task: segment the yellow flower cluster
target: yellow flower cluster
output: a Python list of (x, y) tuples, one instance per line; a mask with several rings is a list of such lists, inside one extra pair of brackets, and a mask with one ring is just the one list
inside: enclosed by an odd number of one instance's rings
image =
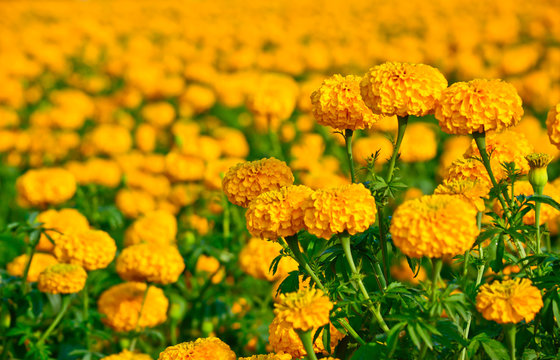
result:
[(532, 280), (516, 278), (517, 279), (507, 280), (501, 282), (495, 281), (491, 284), (485, 284), (480, 287), (476, 300), (476, 307), (485, 319), (502, 324), (515, 324), (524, 320), (530, 322), (543, 306), (543, 302), (540, 290), (532, 285)]
[(53, 294), (68, 294), (80, 292), (84, 287), (87, 279), (87, 273), (81, 266), (73, 264), (64, 264), (60, 263), (48, 267), (39, 274), (38, 281), (38, 288), (41, 292)]
[(77, 183), (82, 185), (89, 184), (96, 184), (112, 188), (116, 187), (120, 184), (122, 176), (122, 172), (120, 167), (115, 161), (101, 158), (91, 158), (84, 162), (73, 161), (66, 164), (65, 168), (73, 174), (76, 179)]
[(176, 246), (169, 245), (146, 243), (140, 243), (126, 248), (121, 252), (117, 259), (116, 270), (121, 278), (128, 281), (146, 281), (161, 284), (169, 284), (177, 281), (185, 267), (184, 261)]
[(290, 168), (282, 161), (271, 158), (245, 163), (241, 163), (229, 169), (223, 179), (223, 190), (231, 203), (244, 207), (247, 207), (251, 201), (259, 195), (265, 192), (279, 189), (282, 187), (292, 185), (294, 181), (294, 177)]
[[(69, 234), (89, 230), (89, 223), (86, 217), (76, 210), (77, 209), (61, 209), (60, 210), (50, 209), (40, 213), (37, 217), (36, 221), (42, 223), (43, 228), (52, 230), (45, 231), (55, 243), (62, 234)], [(52, 251), (54, 248), (54, 244), (49, 240), (45, 234), (41, 234), (39, 242), (36, 249), (40, 251)]]
[(315, 118), (319, 124), (341, 130), (349, 129), (350, 130), (369, 128), (378, 120), (379, 116), (373, 114), (363, 101), (360, 92), (360, 84), (361, 78), (357, 76), (351, 75), (344, 77), (338, 74), (325, 80), (320, 87), (311, 94), (312, 111)]
[(546, 125), (550, 142), (558, 147), (560, 146), (560, 103), (551, 108), (548, 113), (546, 121)]
[(132, 352), (125, 349), (122, 352), (104, 357), (100, 360), (154, 360), (149, 355), (135, 352)]
[(435, 115), (443, 131), (450, 134), (465, 135), (493, 130), (500, 131), (516, 125), (520, 120), (523, 114), (522, 101), (513, 85), (500, 80), (476, 79), (468, 82), (458, 82), (452, 85), (444, 91), (438, 104)]
[(296, 292), (280, 295), (277, 304), (276, 302), (274, 312), (277, 318), (290, 324), (293, 329), (305, 331), (319, 328), (329, 323), (330, 313), (334, 306), (327, 296), (321, 290), (310, 288), (305, 288)]
[(365, 231), (369, 226), (375, 222), (376, 210), (375, 200), (368, 189), (361, 184), (352, 184), (336, 188), (323, 190), (316, 190), (311, 196), (303, 205), (305, 209), (305, 214), (304, 219), (307, 231), (316, 236), (328, 239), (334, 235), (346, 231), (350, 234), (354, 234)]
[(374, 113), (389, 116), (397, 115), (403, 117), (410, 115), (423, 116), (432, 113), (443, 91), (447, 86), (447, 81), (440, 71), (428, 65), (388, 62), (371, 68), (362, 79), (360, 84), (362, 99)]
[(115, 256), (117, 248), (115, 242), (108, 233), (100, 230), (87, 230), (74, 233), (65, 234), (58, 237), (55, 243), (54, 253), (57, 258), (62, 262), (80, 265), (88, 271), (106, 268), (111, 262)]
[[(103, 315), (102, 322), (116, 331), (123, 332), (135, 330), (137, 323), (139, 328), (152, 327), (156, 326), (166, 321), (169, 302), (162, 290), (154, 286), (150, 286), (145, 297), (144, 304), (142, 305), (147, 286), (145, 283), (132, 282), (128, 282), (115, 285), (103, 292), (100, 296), (97, 303), (99, 313)], [(139, 320), (139, 315), (142, 308), (142, 312)]]
[[(464, 181), (478, 181), (485, 188), (489, 190), (493, 187), (487, 171), (483, 163), (479, 159), (471, 158), (460, 158), (452, 162), (445, 177), (447, 181), (459, 182)], [(503, 178), (503, 171), (500, 164), (495, 160), (491, 158), (491, 167), (496, 178)], [(498, 172), (493, 170), (499, 169), (501, 170)]]
[(280, 189), (266, 192), (261, 194), (250, 202), (246, 213), (247, 227), (250, 233), (255, 237), (269, 239), (275, 241), (279, 237), (284, 237), (296, 234), (305, 227), (304, 220), (304, 211), (303, 204), (310, 198), (313, 191), (308, 187), (301, 185), (291, 185)]
[(457, 196), (449, 195), (430, 195), (404, 202), (394, 211), (390, 229), (394, 243), (405, 255), (415, 258), (425, 257), (436, 258), (461, 254), (470, 249), (479, 233), (476, 222), (476, 216), (477, 210), (466, 201)]
[[(49, 254), (41, 253), (36, 253), (33, 257), (31, 262), (27, 276), (27, 282), (37, 282), (40, 274), (42, 272), (47, 268), (58, 263), (57, 259), (53, 255)], [(8, 273), (12, 276), (23, 277), (25, 269), (29, 259), (28, 255), (24, 254), (17, 257), (7, 264), (6, 268)]]
[(19, 200), (22, 205), (38, 207), (43, 207), (50, 204), (55, 205), (63, 203), (73, 197), (77, 187), (75, 177), (69, 172), (61, 168), (42, 168), (40, 169), (30, 170), (18, 178), (16, 184)]
[(243, 248), (239, 254), (239, 264), (242, 271), (253, 277), (270, 281), (274, 281), (286, 277), (290, 271), (297, 270), (298, 266), (294, 259), (287, 257), (283, 257), (278, 264), (277, 270), (274, 275), (270, 269), (272, 262), (280, 253), (282, 246), (278, 243), (256, 238), (251, 238), (247, 244)]
[(221, 360), (236, 360), (237, 358), (235, 354), (226, 343), (215, 337), (209, 337), (207, 338), (200, 338), (195, 341), (181, 343), (173, 346), (168, 347), (159, 355), (158, 360), (182, 360), (186, 359), (193, 360), (204, 360), (208, 359)]
[(176, 240), (175, 238), (177, 233), (177, 221), (174, 215), (164, 210), (157, 210), (146, 214), (133, 222), (131, 226), (126, 230), (125, 237), (125, 246), (128, 246), (140, 243), (161, 244), (167, 245), (174, 244)]
[(434, 194), (446, 195), (456, 195), (461, 197), (472, 205), (479, 212), (484, 212), (485, 208), (484, 198), (485, 199), (489, 197), (489, 189), (478, 181), (468, 179), (470, 180), (446, 180), (434, 190)]

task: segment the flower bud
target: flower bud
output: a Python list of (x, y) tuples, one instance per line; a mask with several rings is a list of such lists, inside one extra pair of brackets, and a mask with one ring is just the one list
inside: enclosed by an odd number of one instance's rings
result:
[(547, 166), (553, 158), (549, 155), (544, 153), (534, 153), (526, 156), (528, 162), (530, 167), (530, 170), (528, 174), (528, 178), (534, 190), (535, 194), (542, 194), (544, 188), (548, 181)]

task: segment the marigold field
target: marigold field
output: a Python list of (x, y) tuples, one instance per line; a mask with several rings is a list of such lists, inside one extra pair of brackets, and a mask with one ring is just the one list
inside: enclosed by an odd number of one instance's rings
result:
[(560, 358), (560, 4), (557, 0), (445, 0), (255, 1), (5, 0), (0, 5), (0, 359), (51, 360), (328, 360), (439, 359), (543, 360)]

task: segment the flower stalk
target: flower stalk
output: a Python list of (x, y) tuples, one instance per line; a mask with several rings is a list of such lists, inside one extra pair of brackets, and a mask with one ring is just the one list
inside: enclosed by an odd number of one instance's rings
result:
[(148, 293), (150, 286), (148, 282), (145, 290), (142, 299), (141, 305), (136, 323), (134, 331), (134, 337), (130, 344), (129, 351), (134, 351), (139, 335), (138, 330), (143, 310)]
[(305, 350), (307, 354), (306, 358), (310, 360), (317, 360), (317, 358), (313, 348), (313, 346), (311, 330), (304, 331), (298, 330), (296, 330), (297, 333), (301, 340)]
[(72, 295), (65, 295), (67, 296), (63, 296), (63, 300), (61, 309), (54, 320), (52, 321), (50, 325), (37, 342), (37, 346), (42, 345), (47, 340), (50, 335), (60, 322), (64, 316), (68, 309), (70, 304), (73, 297)]
[(346, 150), (347, 155), (349, 164), (351, 179), (352, 183), (356, 183), (356, 177), (352, 151), (352, 142), (353, 130), (347, 129), (345, 130), (343, 135), (344, 135)]

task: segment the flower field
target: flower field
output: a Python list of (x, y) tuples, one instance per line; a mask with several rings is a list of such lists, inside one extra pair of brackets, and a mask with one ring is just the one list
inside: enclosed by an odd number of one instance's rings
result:
[(525, 1), (442, 0), (258, 1), (237, 0), (185, 1), (23, 0), (0, 3), (0, 359), (119, 360), (279, 360), (474, 359), (511, 360), (558, 359), (560, 355), (560, 6), (557, 0)]

